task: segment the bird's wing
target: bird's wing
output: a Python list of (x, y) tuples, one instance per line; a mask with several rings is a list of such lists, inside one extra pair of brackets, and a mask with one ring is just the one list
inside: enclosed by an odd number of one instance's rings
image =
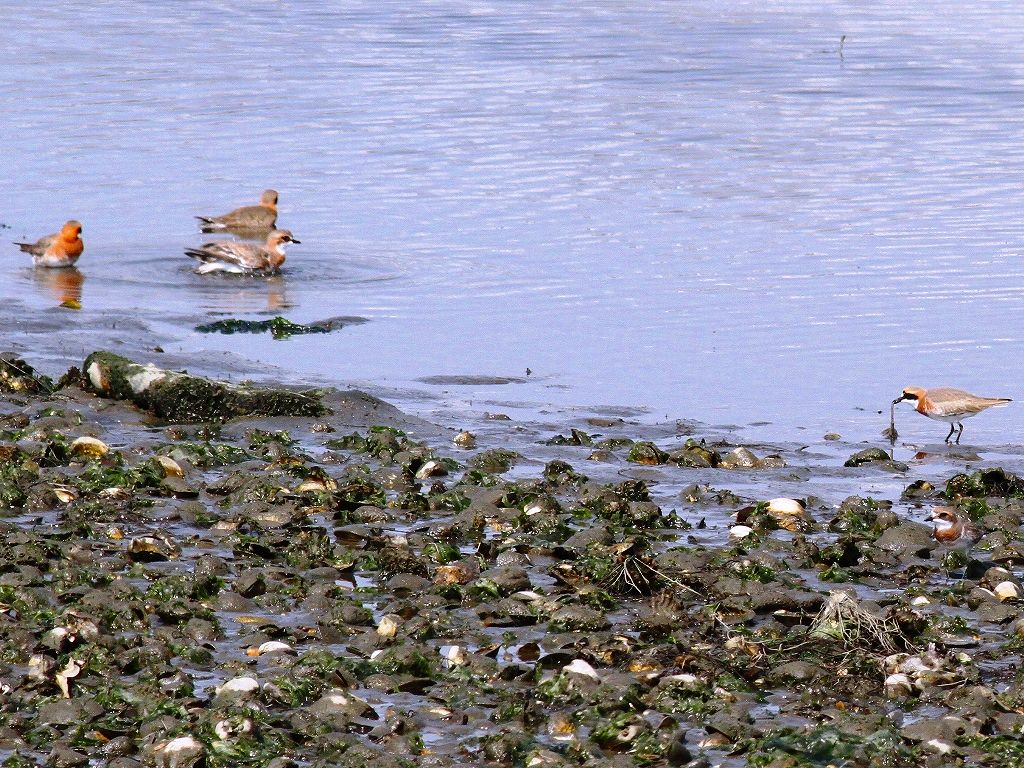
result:
[(19, 247), (21, 251), (35, 255), (43, 255), (48, 248), (53, 244), (57, 237), (56, 233), (42, 237), (34, 243), (16, 243)]

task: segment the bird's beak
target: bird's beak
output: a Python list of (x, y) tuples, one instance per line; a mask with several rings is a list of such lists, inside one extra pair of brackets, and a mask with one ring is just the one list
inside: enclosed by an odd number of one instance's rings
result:
[(301, 244), (301, 241), (298, 240), (294, 238), (291, 238), (291, 242), (297, 244)]
[(893, 406), (907, 399), (905, 395), (901, 395), (901, 396), (893, 401), (892, 402)]

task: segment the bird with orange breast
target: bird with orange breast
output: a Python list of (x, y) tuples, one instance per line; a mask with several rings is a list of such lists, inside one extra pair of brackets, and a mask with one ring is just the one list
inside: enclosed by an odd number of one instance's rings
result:
[(940, 543), (961, 550), (967, 550), (979, 541), (983, 535), (981, 530), (963, 514), (948, 506), (935, 506), (929, 518), (933, 523), (933, 538)]
[(893, 406), (904, 401), (912, 403), (918, 412), (932, 419), (950, 423), (950, 430), (944, 441), (948, 443), (956, 431), (956, 444), (959, 444), (963, 429), (963, 420), (974, 416), (991, 407), (1005, 405), (1013, 401), (1008, 398), (996, 398), (980, 397), (960, 389), (945, 387), (934, 388), (906, 387), (899, 398), (893, 400)]
[(275, 226), (277, 217), (277, 211), (278, 193), (272, 189), (267, 189), (262, 193), (259, 204), (241, 207), (219, 216), (197, 216), (202, 231), (207, 233), (229, 231), (255, 232), (272, 230)]
[(77, 220), (69, 220), (63, 225), (60, 232), (46, 236), (33, 243), (15, 243), (22, 251), (32, 255), (34, 267), (60, 268), (73, 267), (85, 248), (81, 238), (82, 226)]

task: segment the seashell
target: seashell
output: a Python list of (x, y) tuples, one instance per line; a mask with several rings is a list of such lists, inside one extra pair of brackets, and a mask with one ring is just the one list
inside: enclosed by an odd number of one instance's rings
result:
[(230, 704), (246, 702), (254, 698), (258, 694), (260, 687), (256, 678), (249, 676), (240, 676), (227, 681), (215, 689), (215, 701), (219, 704)]
[(184, 470), (176, 461), (168, 456), (158, 455), (155, 460), (163, 470), (165, 477), (173, 477), (184, 478)]
[(662, 678), (663, 682), (684, 690), (696, 690), (701, 689), (704, 685), (704, 681), (696, 675), (689, 673), (679, 673), (681, 674), (669, 675)]
[(618, 731), (615, 736), (615, 741), (621, 744), (627, 745), (632, 743), (643, 731), (643, 728), (637, 724), (632, 724)]
[(70, 452), (73, 456), (89, 458), (100, 458), (109, 452), (109, 447), (102, 441), (96, 438), (87, 436), (83, 436), (74, 440), (69, 446)]
[(58, 626), (53, 628), (44, 634), (40, 642), (45, 646), (56, 651), (60, 651), (64, 644), (70, 634), (67, 628)]
[(803, 515), (805, 512), (805, 507), (803, 503), (796, 499), (780, 497), (769, 500), (768, 504), (767, 511), (774, 515)]
[(443, 651), (443, 656), (451, 666), (465, 666), (468, 662), (468, 655), (462, 646), (447, 646)]
[(98, 495), (103, 498), (111, 500), (124, 500), (130, 498), (130, 494), (125, 488), (113, 486), (101, 490)]
[(281, 641), (266, 641), (257, 648), (257, 655), (276, 654), (297, 654), (292, 646)]
[(909, 676), (902, 673), (896, 673), (888, 676), (884, 682), (884, 689), (885, 695), (889, 698), (906, 698), (912, 695), (914, 687)]
[(62, 696), (67, 699), (71, 698), (70, 689), (70, 680), (77, 676), (83, 668), (81, 664), (72, 658), (69, 658), (66, 667), (55, 675), (55, 681), (62, 693)]
[(731, 745), (732, 741), (724, 734), (716, 732), (712, 732), (698, 743), (698, 747), (705, 749), (719, 749), (723, 747)]
[(328, 489), (325, 483), (316, 479), (306, 479), (295, 489), (295, 493), (320, 492), (327, 492)]
[(254, 723), (249, 717), (233, 717), (218, 721), (214, 727), (214, 732), (220, 740), (224, 740), (252, 733), (254, 729)]
[(173, 548), (163, 539), (151, 536), (140, 536), (130, 540), (127, 550), (129, 558), (135, 562), (153, 562), (169, 560), (174, 553)]
[(1000, 601), (1020, 598), (1020, 588), (1014, 582), (1008, 581), (1002, 581), (995, 586), (993, 590)]
[(568, 673), (586, 677), (596, 681), (600, 681), (600, 676), (591, 664), (582, 659), (575, 659), (564, 667), (562, 671)]
[(470, 431), (462, 431), (453, 438), (453, 443), (457, 446), (464, 449), (470, 449), (476, 447), (476, 438)]
[(926, 606), (931, 604), (931, 600), (923, 595), (920, 595), (915, 597), (910, 601), (910, 605), (914, 607), (919, 607)]
[(732, 525), (729, 530), (729, 538), (736, 540), (741, 540), (753, 534), (753, 528), (745, 525)]
[(65, 504), (71, 503), (77, 499), (78, 493), (73, 489), (62, 486), (56, 486), (51, 490), (54, 496), (60, 503)]
[(403, 621), (402, 617), (395, 614), (386, 614), (380, 620), (377, 627), (377, 633), (380, 637), (389, 639), (394, 638), (397, 634), (398, 628)]
[(448, 474), (447, 469), (441, 461), (435, 460), (429, 460), (420, 467), (415, 474), (415, 478), (420, 479), (431, 477), (443, 476)]
[(199, 761), (205, 754), (205, 746), (192, 736), (182, 736), (173, 739), (158, 747), (156, 751), (160, 758), (163, 768), (189, 768)]
[(124, 532), (120, 527), (116, 526), (111, 526), (106, 529), (106, 535), (111, 539), (117, 541), (122, 540), (125, 536)]
[(953, 750), (953, 746), (949, 743), (940, 739), (932, 739), (923, 743), (922, 747), (931, 752), (942, 755), (948, 754)]
[(27, 676), (29, 680), (35, 683), (41, 683), (48, 682), (51, 673), (56, 664), (52, 658), (43, 654), (35, 654), (29, 658), (28, 667), (28, 672)]

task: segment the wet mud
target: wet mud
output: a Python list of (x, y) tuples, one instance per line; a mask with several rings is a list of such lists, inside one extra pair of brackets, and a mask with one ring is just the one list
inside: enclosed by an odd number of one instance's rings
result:
[[(416, 418), (364, 392), (322, 391), (317, 415), (234, 418), (218, 422), (178, 423), (82, 388), (80, 375), (48, 380), (20, 358), (6, 357), (0, 367), (0, 764), (10, 766), (402, 766), (811, 765), (898, 766), (1021, 765), (1024, 697), (1018, 670), (1024, 624), (1020, 599), (1024, 486), (1019, 453), (1005, 449), (1000, 466), (967, 448), (850, 445), (834, 434), (804, 444), (746, 442), (738, 429), (687, 422), (643, 423), (626, 412), (582, 412), (541, 421), (466, 414), (446, 422)], [(935, 541), (925, 520), (934, 505), (951, 506), (985, 535), (967, 552)]]

